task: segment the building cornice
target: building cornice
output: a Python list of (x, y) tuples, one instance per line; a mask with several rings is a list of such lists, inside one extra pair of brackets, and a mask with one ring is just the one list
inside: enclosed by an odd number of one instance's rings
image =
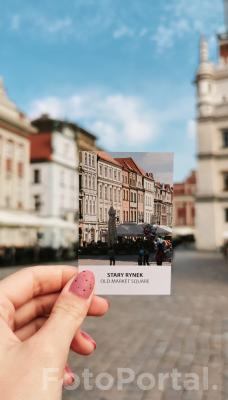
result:
[(228, 202), (228, 194), (222, 197), (220, 196), (208, 195), (196, 195), (196, 203), (205, 203), (218, 202), (222, 203), (224, 202)]
[(67, 165), (58, 161), (50, 159), (49, 160), (45, 159), (32, 159), (34, 160), (30, 160), (30, 164), (43, 164), (47, 163), (52, 164), (50, 163), (55, 164), (56, 164), (68, 169), (69, 169), (76, 172), (78, 171), (78, 168), (74, 166), (75, 167)]
[(218, 154), (210, 153), (199, 153), (197, 154), (197, 158), (200, 160), (205, 160), (214, 159), (218, 160), (219, 159), (223, 160), (224, 159), (226, 160), (228, 156), (228, 152), (224, 153), (216, 153)]
[(15, 124), (13, 124), (4, 120), (0, 118), (0, 128), (4, 129), (7, 131), (17, 135), (25, 138), (29, 138), (29, 135), (31, 132), (34, 133), (34, 131), (29, 131), (24, 128), (19, 127)]

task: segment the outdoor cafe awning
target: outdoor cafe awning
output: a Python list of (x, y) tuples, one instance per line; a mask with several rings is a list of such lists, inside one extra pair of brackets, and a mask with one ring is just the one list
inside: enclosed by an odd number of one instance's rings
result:
[(76, 231), (76, 227), (75, 224), (59, 218), (48, 218), (40, 217), (32, 213), (27, 212), (16, 212), (0, 211), (0, 226), (11, 227), (19, 227), (48, 228), (56, 228), (74, 230)]
[(144, 235), (143, 226), (141, 225), (136, 224), (132, 223), (133, 224), (121, 224), (117, 226), (117, 236), (128, 236), (128, 237), (142, 236)]

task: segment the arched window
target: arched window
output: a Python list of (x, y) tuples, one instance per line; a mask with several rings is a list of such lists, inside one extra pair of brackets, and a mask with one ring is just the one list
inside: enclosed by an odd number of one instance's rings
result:
[(102, 183), (101, 185), (100, 183), (99, 190), (99, 196), (101, 200), (103, 197)]
[(94, 199), (93, 202), (93, 215), (97, 214), (96, 213), (95, 207), (96, 203)]

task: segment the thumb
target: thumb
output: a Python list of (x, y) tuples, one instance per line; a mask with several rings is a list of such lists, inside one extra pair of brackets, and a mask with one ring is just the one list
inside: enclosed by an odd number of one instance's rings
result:
[(68, 354), (69, 348), (77, 330), (78, 330), (86, 316), (92, 299), (95, 282), (95, 278), (92, 272), (87, 270), (79, 273), (78, 275), (68, 282), (62, 291), (57, 300), (47, 321), (43, 327), (39, 332), (43, 339), (51, 345), (67, 354)]

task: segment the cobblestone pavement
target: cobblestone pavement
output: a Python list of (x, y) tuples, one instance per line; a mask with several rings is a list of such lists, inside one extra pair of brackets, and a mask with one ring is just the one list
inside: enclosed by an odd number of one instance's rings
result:
[[(111, 306), (108, 315), (100, 319), (88, 318), (83, 328), (89, 332), (97, 342), (97, 349), (92, 356), (86, 357), (71, 355), (70, 363), (75, 373), (81, 378), (84, 369), (89, 368), (94, 377), (90, 380), (94, 388), (89, 391), (84, 391), (82, 378), (80, 388), (70, 391), (65, 389), (63, 400), (70, 400), (129, 400), (228, 400), (228, 263), (218, 254), (197, 253), (193, 251), (176, 251), (172, 277), (172, 296), (110, 297)], [(142, 390), (139, 386), (140, 381), (125, 385), (123, 391), (118, 391), (116, 384), (117, 368), (131, 368), (138, 378), (144, 372), (154, 375), (155, 387), (149, 390)], [(173, 390), (170, 379), (165, 378), (164, 391), (158, 390), (159, 374), (172, 372), (176, 367), (181, 375), (177, 382), (181, 384), (181, 389), (177, 391)], [(111, 374), (115, 380), (114, 385), (108, 390), (100, 390), (94, 386), (96, 377), (98, 384), (107, 384), (107, 376), (101, 379), (101, 371)], [(190, 389), (197, 386), (197, 375), (200, 381), (200, 390), (186, 390), (187, 382)], [(205, 379), (208, 370), (203, 367), (208, 367), (209, 390), (205, 390), (207, 383)], [(0, 277), (8, 273), (9, 269), (2, 268)], [(188, 373), (196, 373), (190, 382)], [(142, 382), (147, 386), (150, 380), (146, 379)]]

